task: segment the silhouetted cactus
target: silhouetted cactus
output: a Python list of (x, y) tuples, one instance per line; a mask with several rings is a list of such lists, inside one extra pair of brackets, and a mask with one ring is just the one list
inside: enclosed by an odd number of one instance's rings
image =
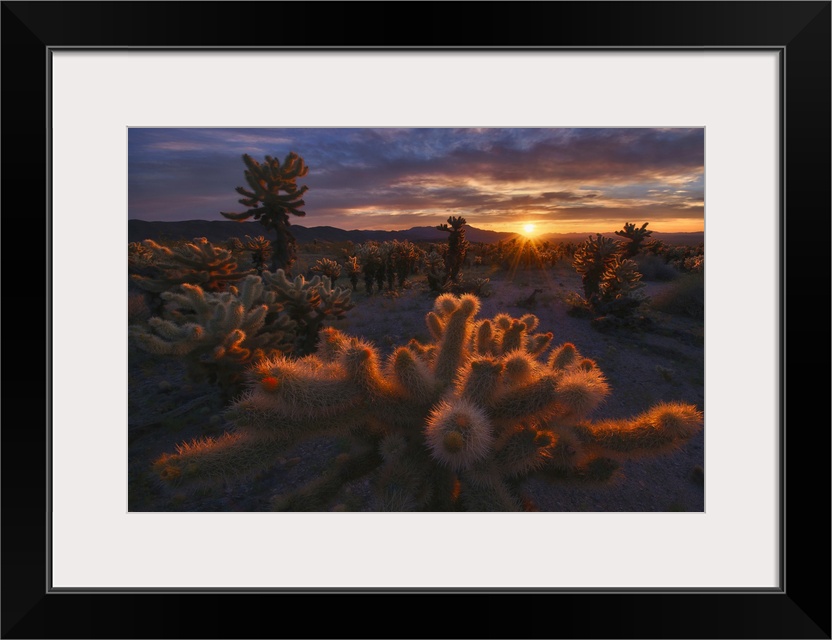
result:
[(297, 187), (296, 180), (307, 175), (308, 169), (303, 159), (296, 153), (290, 152), (282, 163), (268, 154), (263, 165), (247, 154), (242, 155), (246, 168), (244, 173), (248, 188), (236, 187), (236, 192), (244, 197), (238, 201), (249, 209), (239, 213), (220, 212), (225, 217), (239, 222), (252, 218), (259, 221), (265, 228), (273, 230), (276, 236), (271, 265), (273, 270), (282, 269), (289, 274), (296, 257), (296, 241), (290, 230), (289, 214), (301, 217), (305, 216), (303, 195), (309, 188), (305, 185)]
[(331, 471), (309, 485), (279, 497), (274, 508), (321, 510), (347, 480), (369, 474), (375, 485), (377, 510), (443, 510), (506, 511), (523, 509), (523, 481), (531, 475), (582, 477), (588, 470), (611, 469), (616, 459), (664, 452), (689, 438), (702, 428), (702, 413), (692, 405), (665, 402), (631, 419), (590, 422), (587, 417), (609, 393), (607, 381), (594, 362), (581, 356), (574, 344), (565, 343), (543, 357), (553, 338), (552, 333), (535, 333), (539, 322), (531, 313), (517, 319), (502, 313), (489, 320), (474, 320), (480, 305), (476, 296), (440, 294), (426, 320), (432, 343), (409, 342), (383, 361), (373, 344), (328, 328), (318, 354), (298, 360), (279, 355), (261, 360), (251, 370), (248, 390), (230, 406), (226, 414), (234, 429), (222, 437), (180, 445), (175, 454), (164, 454), (153, 466), (161, 479), (185, 489), (247, 476), (274, 465), (284, 449), (307, 438), (329, 435), (352, 440), (351, 452), (340, 455)]
[(625, 245), (623, 251), (625, 257), (632, 258), (638, 254), (644, 242), (653, 232), (646, 229), (649, 223), (645, 222), (639, 229), (632, 223), (626, 222), (622, 230), (615, 231), (616, 235), (623, 237), (629, 240)]
[(466, 256), (469, 244), (465, 237), (465, 232), (463, 225), (467, 224), (465, 218), (461, 217), (452, 216), (448, 218), (447, 224), (438, 225), (436, 228), (449, 233), (448, 244), (448, 251), (445, 255), (445, 269), (446, 280), (455, 283), (459, 281), (460, 271)]
[(373, 284), (377, 281), (379, 272), (382, 268), (382, 256), (378, 244), (374, 242), (361, 243), (355, 247), (356, 255), (360, 262), (365, 286), (365, 290), (368, 295), (371, 295), (373, 290)]

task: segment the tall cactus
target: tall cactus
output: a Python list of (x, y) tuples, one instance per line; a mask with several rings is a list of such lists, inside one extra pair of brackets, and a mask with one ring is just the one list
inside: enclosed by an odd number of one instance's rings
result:
[(442, 224), (436, 227), (439, 230), (445, 231), (449, 233), (448, 244), (448, 250), (445, 256), (446, 280), (455, 283), (459, 281), (461, 268), (464, 262), (467, 252), (469, 244), (465, 237), (465, 231), (463, 227), (467, 223), (466, 219), (460, 216), (452, 216), (448, 218), (447, 224)]
[(296, 241), (290, 230), (289, 214), (301, 217), (305, 216), (303, 195), (309, 188), (305, 185), (297, 187), (296, 180), (307, 175), (308, 169), (303, 159), (296, 152), (290, 152), (282, 163), (268, 154), (263, 165), (246, 153), (242, 157), (247, 169), (244, 173), (248, 188), (238, 186), (235, 190), (244, 197), (238, 203), (250, 208), (240, 213), (220, 212), (223, 216), (232, 220), (243, 221), (252, 218), (259, 221), (265, 228), (273, 230), (276, 235), (276, 241), (272, 257), (272, 270), (282, 269), (289, 274), (296, 257)]
[(537, 332), (538, 318), (530, 314), (515, 319), (503, 313), (487, 320), (475, 320), (480, 303), (474, 295), (441, 294), (425, 319), (433, 341), (425, 344), (414, 341), (398, 348), (384, 361), (371, 343), (328, 328), (317, 355), (296, 360), (281, 355), (261, 360), (251, 369), (248, 390), (229, 407), (226, 416), (235, 428), (221, 438), (193, 442), (159, 458), (153, 466), (163, 481), (182, 487), (196, 487), (249, 475), (274, 465), (285, 448), (311, 437), (329, 435), (347, 438), (355, 444), (324, 477), (277, 500), (275, 509), (324, 509), (328, 498), (350, 479), (369, 474), (374, 481), (377, 510), (448, 510), (503, 511), (523, 509), (522, 482), (533, 474), (578, 476), (598, 461), (661, 453), (681, 444), (702, 428), (702, 413), (693, 405), (665, 402), (631, 419), (590, 422), (588, 416), (611, 391), (602, 372), (571, 343), (564, 343), (545, 356), (554, 335)]

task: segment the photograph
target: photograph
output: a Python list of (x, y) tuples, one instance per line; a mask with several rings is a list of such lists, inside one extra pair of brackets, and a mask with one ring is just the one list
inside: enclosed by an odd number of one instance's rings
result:
[(828, 407), (819, 408), (816, 362), (829, 321), (815, 294), (829, 285), (831, 13), (830, 0), (725, 2), (349, 3), (38, 2), (2, 1), (6, 331), (1, 638), (297, 638), (402, 637), (827, 639), (831, 636)]
[(128, 130), (129, 511), (497, 511), (704, 512), (705, 128), (174, 128), (136, 127)]

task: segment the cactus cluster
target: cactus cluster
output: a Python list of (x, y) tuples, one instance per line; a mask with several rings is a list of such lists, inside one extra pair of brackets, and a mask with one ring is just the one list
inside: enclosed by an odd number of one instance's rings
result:
[[(203, 237), (199, 237), (189, 242), (167, 247), (148, 239), (141, 243), (152, 255), (155, 275), (143, 275), (136, 273), (131, 275), (133, 282), (146, 291), (157, 294), (170, 290), (181, 284), (197, 285), (204, 290), (216, 292), (223, 290), (230, 284), (239, 281), (254, 270), (240, 271), (231, 251), (213, 244)], [(135, 255), (139, 254), (137, 249), (130, 251)]]
[(341, 265), (337, 261), (327, 258), (322, 258), (317, 260), (315, 265), (311, 269), (311, 271), (323, 277), (329, 278), (330, 282), (334, 286), (342, 271)]
[(295, 359), (281, 354), (259, 360), (250, 370), (247, 390), (229, 406), (225, 415), (234, 428), (223, 436), (180, 445), (175, 453), (162, 455), (154, 465), (159, 478), (178, 487), (197, 487), (248, 476), (273, 466), (287, 448), (307, 438), (325, 435), (343, 437), (352, 443), (350, 451), (338, 457), (330, 470), (310, 485), (284, 495), (274, 505), (276, 509), (321, 510), (347, 480), (369, 474), (375, 486), (375, 510), (470, 511), (523, 510), (523, 481), (532, 474), (579, 476), (606, 461), (636, 455), (660, 453), (686, 440), (702, 428), (702, 415), (694, 405), (663, 403), (632, 419), (589, 422), (588, 416), (610, 392), (608, 382), (594, 361), (582, 356), (574, 345), (566, 342), (549, 351), (554, 334), (538, 331), (539, 319), (530, 313), (515, 319), (504, 313), (483, 321), (476, 318), (481, 303), (476, 296), (441, 294), (425, 319), (432, 341), (425, 344), (414, 341), (399, 347), (384, 360), (372, 344), (330, 328), (322, 331), (323, 342), (315, 355)]
[(256, 360), (280, 354), (305, 355), (315, 350), (320, 332), (326, 321), (342, 317), (351, 307), (349, 289), (333, 288), (328, 280), (317, 277), (307, 280), (300, 276), (291, 281), (281, 269), (273, 274), (265, 270), (261, 276), (249, 275), (237, 286), (231, 286), (224, 292), (209, 292), (196, 285), (183, 284), (175, 290), (160, 293), (164, 304), (161, 314), (148, 319), (146, 324), (136, 324), (129, 327), (129, 336), (133, 345), (142, 350), (158, 355), (182, 358), (186, 363), (189, 376), (193, 381), (207, 381), (216, 385), (224, 399), (229, 400), (244, 389), (246, 369)]
[(264, 272), (262, 277), (268, 288), (276, 297), (277, 301), (294, 324), (295, 339), (292, 348), (292, 353), (299, 356), (308, 355), (316, 350), (320, 332), (325, 322), (329, 320), (342, 318), (345, 312), (354, 307), (349, 289), (334, 287), (329, 279), (316, 276), (308, 280), (302, 274), (290, 279), (282, 269), (274, 273)]
[(348, 257), (348, 266), (350, 270), (350, 277), (354, 290), (357, 284), (359, 273), (363, 274), (365, 290), (368, 295), (372, 294), (374, 286), (377, 292), (381, 292), (385, 284), (388, 291), (393, 291), (397, 287), (401, 288), (405, 286), (409, 277), (417, 271), (424, 255), (424, 251), (408, 240), (394, 240), (381, 242), (370, 241), (356, 245), (353, 249), (353, 255)]
[(160, 294), (165, 303), (164, 315), (150, 317), (146, 325), (137, 324), (129, 327), (129, 336), (133, 344), (144, 351), (161, 356), (172, 356), (184, 359), (191, 380), (209, 382), (216, 385), (225, 398), (229, 399), (243, 389), (245, 368), (255, 360), (291, 350), (297, 324), (286, 315), (276, 293), (267, 289), (259, 276), (250, 275), (238, 286), (230, 286), (226, 292), (207, 292), (197, 285), (182, 284), (177, 291), (166, 291)]

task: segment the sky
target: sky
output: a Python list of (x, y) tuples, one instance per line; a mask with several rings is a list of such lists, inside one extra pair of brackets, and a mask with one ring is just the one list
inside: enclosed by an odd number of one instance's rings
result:
[(226, 220), (220, 213), (245, 211), (234, 188), (245, 185), (243, 153), (263, 162), (267, 154), (282, 160), (292, 151), (301, 156), (310, 170), (297, 184), (306, 186), (304, 217), (291, 216), (290, 222), (307, 227), (332, 226), (347, 229), (389, 230), (441, 224), (451, 216), (464, 216), (469, 226), (500, 231), (520, 231), (531, 223), (539, 233), (611, 232), (630, 222), (660, 232), (704, 231), (704, 128), (266, 128), (130, 128), (128, 134), (128, 218), (159, 221)]

